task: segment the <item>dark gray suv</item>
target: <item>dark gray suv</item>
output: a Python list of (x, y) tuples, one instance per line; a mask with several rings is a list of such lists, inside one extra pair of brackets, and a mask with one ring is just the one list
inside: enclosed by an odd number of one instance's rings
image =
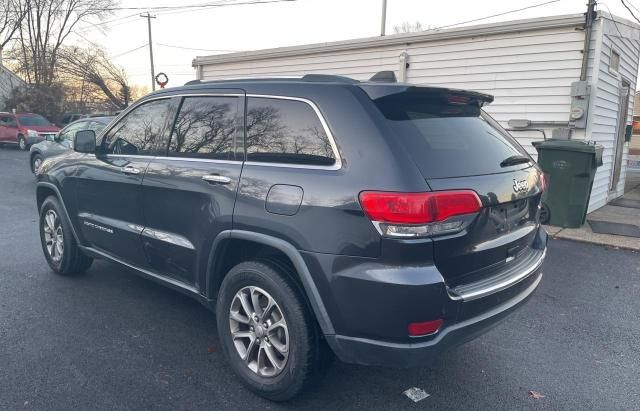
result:
[(522, 147), (480, 108), (494, 99), (483, 93), (388, 82), (361, 82), (338, 76), (310, 75), (297, 79), (267, 79), (202, 82), (152, 93), (125, 111), (96, 137), (90, 129), (76, 133), (73, 151), (45, 161), (38, 170), (37, 199), (42, 247), (50, 267), (60, 275), (80, 274), (89, 268), (93, 258), (106, 258), (194, 298), (215, 311), (220, 344), (234, 371), (249, 388), (268, 398), (280, 401), (294, 396), (325, 369), (333, 354), (348, 363), (400, 366), (423, 366), (446, 349), (481, 334), (526, 301), (541, 281), (547, 237), (539, 222), (540, 199), (546, 184), (542, 173)]

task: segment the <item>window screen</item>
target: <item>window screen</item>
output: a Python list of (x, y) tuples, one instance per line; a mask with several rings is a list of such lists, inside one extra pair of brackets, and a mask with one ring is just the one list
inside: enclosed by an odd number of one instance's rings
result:
[(336, 160), (330, 141), (321, 122), (316, 113), (310, 105), (301, 101), (272, 98), (257, 97), (248, 99), (247, 113), (246, 136), (245, 142), (248, 161), (311, 165), (330, 166), (335, 164)]
[(173, 156), (232, 160), (234, 156), (234, 137), (236, 129), (236, 121), (238, 102), (238, 97), (210, 97), (188, 97), (184, 99), (177, 118), (172, 135), (168, 155)]

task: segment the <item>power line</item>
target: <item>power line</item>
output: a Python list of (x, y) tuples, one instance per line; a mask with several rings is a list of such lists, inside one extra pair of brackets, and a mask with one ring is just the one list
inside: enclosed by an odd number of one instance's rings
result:
[(136, 51), (147, 47), (149, 45), (145, 43), (145, 44), (142, 45), (127, 51), (118, 54), (110, 57), (113, 59), (115, 59), (120, 57), (131, 53)]
[(612, 21), (620, 37), (623, 37), (621, 32), (615, 19), (612, 14), (610, 9), (607, 3), (601, 2), (597, 5), (602, 4), (607, 8), (607, 12), (608, 11)]
[(628, 5), (632, 8), (639, 13), (640, 13), (640, 9), (637, 8), (633, 3), (628, 0), (627, 1)]
[[(163, 15), (183, 13), (222, 7), (274, 3), (298, 1), (296, 0), (253, 0), (231, 3), (230, 0), (221, 0), (223, 1), (206, 3), (177, 6), (157, 6), (160, 7), (173, 7), (173, 8), (158, 12), (156, 15)], [(106, 26), (109, 28), (115, 27), (120, 25), (132, 23), (139, 14), (133, 14), (98, 23), (92, 24), (94, 26)], [(116, 11), (116, 8), (98, 8), (89, 10), (102, 11)], [(140, 7), (135, 9), (152, 10), (156, 10), (157, 7)]]
[(242, 2), (231, 2), (231, 0), (220, 0), (222, 1), (204, 3), (183, 5), (160, 6), (142, 7), (112, 7), (96, 8), (90, 7), (86, 10), (95, 11), (113, 11), (136, 10), (150, 11), (171, 10), (198, 9), (202, 8), (219, 7), (252, 4), (284, 2), (292, 2), (298, 0), (254, 0)]
[(631, 9), (625, 2), (624, 0), (621, 0), (621, 2), (623, 5), (629, 12), (636, 21), (640, 23), (640, 19), (638, 19)]
[(186, 47), (174, 45), (165, 44), (161, 43), (155, 43), (159, 46), (163, 46), (164, 47), (180, 49), (197, 51), (201, 51), (222, 52), (227, 52), (231, 53), (235, 52), (239, 52), (240, 50), (215, 49), (208, 49), (200, 48)]
[(468, 23), (475, 22), (488, 19), (513, 13), (539, 7), (553, 3), (558, 2), (562, 0), (552, 0), (532, 5), (521, 8), (500, 13), (484, 17), (470, 20), (452, 24), (438, 27), (433, 30), (437, 30), (456, 26)]

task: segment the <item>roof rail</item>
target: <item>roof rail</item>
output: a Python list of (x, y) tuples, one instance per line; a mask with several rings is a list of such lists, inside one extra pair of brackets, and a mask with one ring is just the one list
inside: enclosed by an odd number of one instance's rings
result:
[(334, 75), (320, 74), (307, 74), (302, 77), (302, 81), (311, 82), (337, 82), (341, 83), (354, 84), (360, 82), (356, 80), (345, 76)]

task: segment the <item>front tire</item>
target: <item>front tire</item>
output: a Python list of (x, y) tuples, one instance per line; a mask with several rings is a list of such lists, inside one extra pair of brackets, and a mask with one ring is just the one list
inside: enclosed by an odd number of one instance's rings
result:
[(280, 266), (269, 262), (252, 261), (241, 263), (234, 267), (223, 280), (217, 302), (216, 315), (219, 338), (223, 351), (235, 373), (249, 389), (261, 396), (274, 401), (288, 400), (299, 394), (305, 387), (322, 370), (321, 341), (318, 328), (298, 289)]
[(82, 252), (75, 241), (70, 224), (67, 220), (62, 207), (57, 197), (49, 196), (43, 203), (40, 210), (40, 218), (39, 222), (41, 243), (44, 254), (47, 261), (52, 270), (59, 275), (68, 276), (76, 275), (84, 273), (91, 265), (93, 260)]
[(20, 150), (25, 151), (29, 150), (29, 145), (26, 140), (24, 136), (20, 135), (19, 137), (18, 135), (18, 143)]
[(33, 174), (36, 174), (41, 165), (44, 160), (41, 154), (35, 154), (32, 156), (31, 163), (31, 169)]

